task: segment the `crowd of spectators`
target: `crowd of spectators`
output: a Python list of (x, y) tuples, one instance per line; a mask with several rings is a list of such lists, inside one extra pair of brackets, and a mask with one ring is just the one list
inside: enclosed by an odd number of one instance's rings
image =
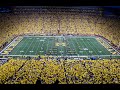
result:
[[(61, 84), (113, 84), (119, 84), (120, 82), (120, 61), (116, 59), (108, 60), (49, 60), (45, 59), (37, 60), (31, 59), (33, 60), (28, 60), (10, 59), (9, 61), (0, 66), (0, 84), (36, 84), (37, 81), (40, 80), (42, 84), (52, 84), (58, 81), (60, 85)], [(78, 13), (73, 14), (67, 13), (30, 13), (22, 13), (18, 14), (10, 13), (0, 13), (0, 50), (14, 38), (17, 36), (22, 35), (37, 35), (41, 34), (48, 35), (54, 34), (52, 35), (71, 35), (69, 34), (76, 35), (99, 35), (104, 37), (109, 40), (112, 44), (118, 45), (120, 41), (120, 24), (119, 26), (120, 21), (118, 17), (113, 17), (115, 18), (98, 16), (86, 15)]]
[(62, 60), (62, 59), (58, 61), (59, 60), (55, 60), (49, 59), (50, 60), (44, 59), (36, 60), (32, 59), (30, 60), (14, 59), (10, 59), (10, 60), (1, 66), (0, 67), (0, 83), (3, 84), (36, 84), (37, 81), (40, 80), (41, 84), (52, 84), (56, 82), (56, 81), (60, 82), (57, 84), (119, 84), (120, 82), (120, 61), (116, 59), (108, 60), (107, 59), (103, 60)]
[(77, 13), (64, 13), (60, 12), (62, 13), (22, 13), (18, 14), (10, 13), (1, 13), (0, 16), (0, 33), (1, 31), (0, 38), (0, 45), (1, 49), (8, 43), (12, 40), (11, 39), (19, 35), (24, 35), (28, 34), (37, 35), (62, 35), (71, 35), (69, 34), (76, 35), (99, 35), (104, 37), (117, 46), (119, 45), (120, 39), (120, 29), (119, 31), (120, 25), (119, 26), (120, 21), (119, 18), (115, 17), (105, 17), (94, 15), (95, 16)]

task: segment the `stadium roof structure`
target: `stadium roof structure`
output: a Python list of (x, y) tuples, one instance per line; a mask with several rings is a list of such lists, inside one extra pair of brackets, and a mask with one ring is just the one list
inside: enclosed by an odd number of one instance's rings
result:
[(113, 14), (119, 16), (120, 16), (120, 6), (103, 6), (104, 10), (106, 13), (107, 14)]
[(68, 10), (72, 11), (77, 10), (77, 11), (82, 10), (86, 9), (85, 10), (91, 9), (90, 10), (94, 9), (92, 10), (99, 10), (100, 7), (103, 11), (103, 13), (106, 17), (106, 15), (113, 15), (120, 16), (120, 6), (4, 6), (2, 7), (1, 5), (0, 10), (1, 13), (7, 12), (11, 12), (12, 10), (12, 9), (16, 8), (20, 9), (18, 8), (23, 8), (28, 9), (26, 8), (30, 9), (28, 8), (32, 9), (30, 8), (41, 9), (62, 9), (60, 10), (64, 9), (70, 11)]

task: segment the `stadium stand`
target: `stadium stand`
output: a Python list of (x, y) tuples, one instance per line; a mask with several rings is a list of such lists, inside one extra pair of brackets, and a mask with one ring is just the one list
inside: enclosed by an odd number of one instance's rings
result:
[[(45, 13), (41, 14), (36, 13), (30, 14), (25, 13), (19, 14), (12, 14), (14, 13), (6, 14), (2, 14), (4, 13), (0, 14), (0, 16), (3, 18), (0, 18), (0, 22), (1, 34), (0, 38), (1, 41), (0, 46), (3, 47), (5, 43), (6, 44), (10, 42), (8, 41), (11, 41), (11, 37), (12, 38), (19, 35), (34, 34), (46, 34), (50, 35), (54, 34), (57, 35), (59, 29), (59, 34), (85, 34), (98, 35), (102, 36), (101, 35), (107, 39), (112, 43), (116, 45), (119, 45), (120, 39), (120, 34), (119, 27), (120, 29), (119, 22), (120, 22), (119, 18), (110, 18), (112, 17), (103, 18), (105, 17), (87, 15), (77, 13), (73, 14), (75, 15), (67, 13), (66, 14), (62, 13), (59, 16), (59, 13), (54, 14), (50, 13), (49, 14)], [(33, 31), (34, 29), (34, 33)]]
[[(39, 60), (32, 59), (28, 60), (20, 59), (22, 58), (16, 58), (18, 59), (10, 58), (6, 63), (2, 63), (2, 65), (0, 65), (0, 84), (36, 84), (37, 80), (41, 80), (41, 84), (51, 84), (55, 83), (60, 84), (119, 84), (120, 82), (120, 63), (119, 59), (114, 59), (110, 60), (106, 59), (102, 60), (73, 60), (69, 59), (65, 60), (61, 59), (60, 60), (43, 58)], [(102, 37), (109, 41), (115, 48), (118, 48), (118, 46), (120, 42), (120, 27), (119, 22), (120, 24), (120, 18), (116, 17), (104, 17), (100, 15), (91, 15), (83, 13), (82, 14), (78, 12), (65, 12), (65, 10), (56, 12), (53, 12), (49, 10), (50, 11), (35, 13), (36, 12), (31, 13), (23, 12), (22, 11), (15, 13), (0, 13), (0, 47), (1, 45), (0, 50), (1, 50), (7, 45), (16, 37), (22, 35), (71, 35), (69, 34), (76, 35), (97, 35)]]
[(119, 60), (70, 60), (64, 61), (66, 60), (60, 60), (59, 64), (56, 60), (33, 60), (35, 59), (29, 60), (18, 60), (12, 59), (0, 67), (0, 72), (1, 70), (0, 77), (0, 83), (11, 84), (36, 84), (38, 77), (41, 81), (42, 79), (41, 84), (54, 84), (57, 79), (60, 82), (57, 84), (116, 84), (120, 83), (119, 78), (120, 80), (119, 74), (120, 68), (119, 64), (120, 64)]

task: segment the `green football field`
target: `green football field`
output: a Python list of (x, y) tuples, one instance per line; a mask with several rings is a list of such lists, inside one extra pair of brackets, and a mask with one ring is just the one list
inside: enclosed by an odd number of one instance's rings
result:
[(75, 36), (24, 36), (20, 41), (8, 54), (9, 55), (19, 55), (17, 56), (22, 55), (29, 55), (27, 56), (36, 55), (43, 55), (60, 56), (94, 56), (92, 55), (97, 56), (101, 56), (101, 55), (105, 56), (109, 56), (111, 55), (110, 51), (103, 46), (96, 38), (97, 37), (91, 37), (83, 36), (85, 37), (79, 36), (81, 37)]

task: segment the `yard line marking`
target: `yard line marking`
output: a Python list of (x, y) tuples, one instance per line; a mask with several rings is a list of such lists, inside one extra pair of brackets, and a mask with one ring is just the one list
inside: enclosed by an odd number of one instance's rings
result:
[[(73, 43), (75, 41), (76, 42), (78, 46), (75, 48), (79, 47), (79, 45), (77, 41), (77, 38), (74, 38)], [(79, 52), (75, 52), (77, 53), (78, 56), (79, 54)], [(82, 51), (82, 53), (83, 53), (83, 52)]]
[[(31, 50), (35, 50), (34, 49), (36, 46), (37, 41), (35, 39), (35, 44), (33, 44), (33, 46)], [(34, 52), (33, 54), (35, 54)], [(31, 55), (31, 52), (30, 53)]]
[[(23, 49), (26, 47), (28, 43), (26, 44), (25, 42), (25, 45), (26, 46), (21, 49), (21, 50), (25, 50)], [(28, 39), (27, 40), (27, 37), (25, 41), (26, 43)], [(21, 45), (22, 47), (24, 44), (24, 43)], [(18, 49), (20, 50), (20, 48)], [(20, 53), (21, 55), (21, 52)]]
[(19, 52), (23, 52), (25, 51), (21, 51)]
[[(100, 48), (104, 55), (104, 52), (106, 54), (104, 50), (106, 48), (101, 47), (101, 45), (98, 41), (94, 38), (97, 42), (97, 46), (100, 46), (99, 48)], [(99, 49), (95, 47), (96, 50), (99, 51)], [(95, 46), (94, 43), (93, 46)], [(93, 40), (92, 39), (92, 41), (93, 41)]]
[[(38, 49), (41, 42), (39, 42), (39, 44), (37, 46), (37, 50), (35, 52), (35, 56), (37, 53), (37, 51), (40, 51)], [(42, 39), (40, 38), (39, 38), (40, 40)]]
[[(60, 51), (63, 50), (59, 47), (61, 46), (57, 47), (59, 52), (57, 53), (60, 53), (61, 57), (62, 55)], [(59, 43), (59, 38), (60, 38), (62, 37), (57, 37), (56, 41), (57, 40)]]
[(66, 50), (67, 46), (67, 41), (66, 43), (67, 40), (65, 36), (64, 38), (66, 45), (66, 47), (64, 47), (65, 51), (65, 56), (67, 56), (67, 48)]
[[(107, 48), (104, 48), (102, 44), (101, 44), (95, 39), (97, 41), (97, 45), (101, 47), (100, 48), (103, 54), (107, 55), (105, 50), (103, 50)], [(99, 51), (97, 47), (96, 49)], [(101, 56), (101, 55), (100, 54), (100, 56)]]
[(38, 51), (41, 52), (45, 52), (43, 51)]
[(89, 51), (89, 53), (92, 53), (94, 51)]
[[(79, 39), (76, 38), (75, 40), (79, 48), (80, 48), (80, 45), (82, 48), (82, 44), (81, 46), (77, 41), (80, 39), (78, 38)], [(79, 56), (81, 52), (82, 56), (83, 55), (83, 51), (80, 51)]]
[(97, 51), (100, 53), (102, 53), (102, 51)]
[(44, 47), (43, 44), (47, 43), (45, 42), (47, 41), (43, 42), (41, 48), (40, 46), (40, 51), (42, 48), (42, 51)]
[[(88, 43), (89, 44), (91, 49), (96, 53), (96, 55), (98, 55), (98, 53), (97, 52), (98, 50), (94, 50), (94, 49), (96, 46), (93, 48), (90, 43), (91, 43), (92, 38)], [(92, 43), (93, 44), (93, 43)], [(94, 45), (93, 46), (94, 46)]]
[(92, 56), (93, 51), (97, 54), (95, 55), (98, 55), (89, 42), (86, 41), (91, 49), (93, 50), (91, 51), (90, 52)]
[(36, 38), (34, 38), (27, 49), (24, 55), (27, 53), (34, 40)]
[[(87, 49), (87, 46), (84, 41), (84, 39), (83, 37), (83, 41), (82, 41), (85, 49), (86, 47)], [(88, 55), (88, 54), (85, 50), (86, 55)]]
[(28, 51), (31, 52), (35, 52), (33, 51)]
[(73, 43), (73, 39), (72, 42), (71, 42), (74, 47), (74, 49), (78, 55), (75, 45)]
[[(83, 44), (80, 43), (81, 47), (84, 48), (82, 47), (86, 46), (84, 42), (84, 37), (83, 40), (80, 42), (83, 42)], [(86, 55), (88, 55), (88, 54), (85, 50)], [(84, 55), (84, 54), (83, 53), (83, 55)]]
[[(62, 45), (60, 48), (61, 48), (61, 52), (60, 50), (61, 56), (63, 56), (63, 53), (61, 53), (65, 51), (62, 49)], [(60, 37), (61, 41), (63, 38), (64, 37)]]
[(46, 42), (47, 40), (47, 48), (45, 53), (47, 53), (48, 49), (48, 44), (49, 40), (47, 38)]
[[(25, 50), (23, 48), (25, 48), (27, 44), (25, 44), (25, 47), (22, 48), (22, 47), (26, 41), (27, 42), (27, 38), (22, 45), (20, 45), (21, 46), (21, 48), (19, 48), (18, 50)], [(19, 54), (21, 54), (21, 52)], [(22, 48), (22, 49), (21, 49)], [(16, 52), (17, 53), (17, 52)]]
[[(53, 48), (55, 41), (53, 43), (53, 39), (50, 43), (52, 43), (52, 44), (49, 50), (51, 50), (53, 52), (52, 46)], [(54, 38), (54, 40), (55, 40), (55, 39)]]
[[(104, 54), (106, 54), (104, 50), (105, 49), (101, 43), (100, 43), (95, 39), (97, 41), (97, 45), (101, 47), (99, 47), (103, 53)], [(99, 52), (98, 48), (97, 49)]]
[[(100, 39), (107, 45), (113, 49), (120, 54), (117, 50), (112, 47), (108, 42), (103, 39), (99, 37), (99, 39)], [(99, 41), (98, 44), (99, 42), (101, 46), (102, 45), (102, 47), (106, 49), (106, 51), (110, 52), (109, 53), (111, 52), (107, 50), (104, 46), (104, 45), (101, 44)], [(105, 54), (106, 54), (106, 53), (105, 52)], [(110, 54), (110, 55), (111, 55), (112, 54)]]
[(69, 40), (71, 39), (69, 38), (66, 39), (66, 40), (68, 43), (68, 45), (72, 51), (71, 47), (72, 48)]
[[(23, 51), (26, 47), (29, 46), (29, 43), (25, 44), (25, 47), (22, 48)], [(26, 40), (28, 40), (27, 42), (29, 42), (29, 39), (27, 37)], [(25, 41), (26, 42), (26, 41)], [(24, 44), (23, 45), (24, 45)], [(20, 53), (21, 54), (21, 53)], [(24, 54), (23, 55), (24, 55)]]
[[(14, 55), (16, 55), (16, 53), (21, 49), (19, 48), (15, 51)], [(20, 44), (20, 43), (17, 45), (24, 45), (24, 43)], [(26, 39), (24, 42), (26, 42), (28, 40)], [(21, 41), (25, 38), (23, 37), (24, 38), (20, 41), (23, 42)], [(16, 45), (15, 49), (17, 47)], [(22, 47), (21, 46), (21, 48), (22, 48)], [(21, 52), (20, 53), (21, 55)]]
[[(54, 47), (55, 43), (55, 39), (54, 37), (54, 41), (51, 46)], [(57, 48), (56, 52), (59, 52), (57, 50), (59, 49)], [(58, 53), (57, 54), (58, 56)]]
[[(90, 42), (87, 42), (89, 44), (91, 49), (96, 53), (96, 55), (98, 55), (98, 53), (97, 52), (98, 50), (97, 49), (96, 50), (94, 48), (96, 48), (96, 46), (94, 46), (94, 44)], [(93, 44), (94, 48), (92, 47)], [(92, 38), (91, 41), (92, 41)], [(90, 43), (91, 43), (91, 44)], [(92, 44), (92, 45), (91, 45)]]
[(41, 39), (40, 41), (46, 41), (42, 39)]

